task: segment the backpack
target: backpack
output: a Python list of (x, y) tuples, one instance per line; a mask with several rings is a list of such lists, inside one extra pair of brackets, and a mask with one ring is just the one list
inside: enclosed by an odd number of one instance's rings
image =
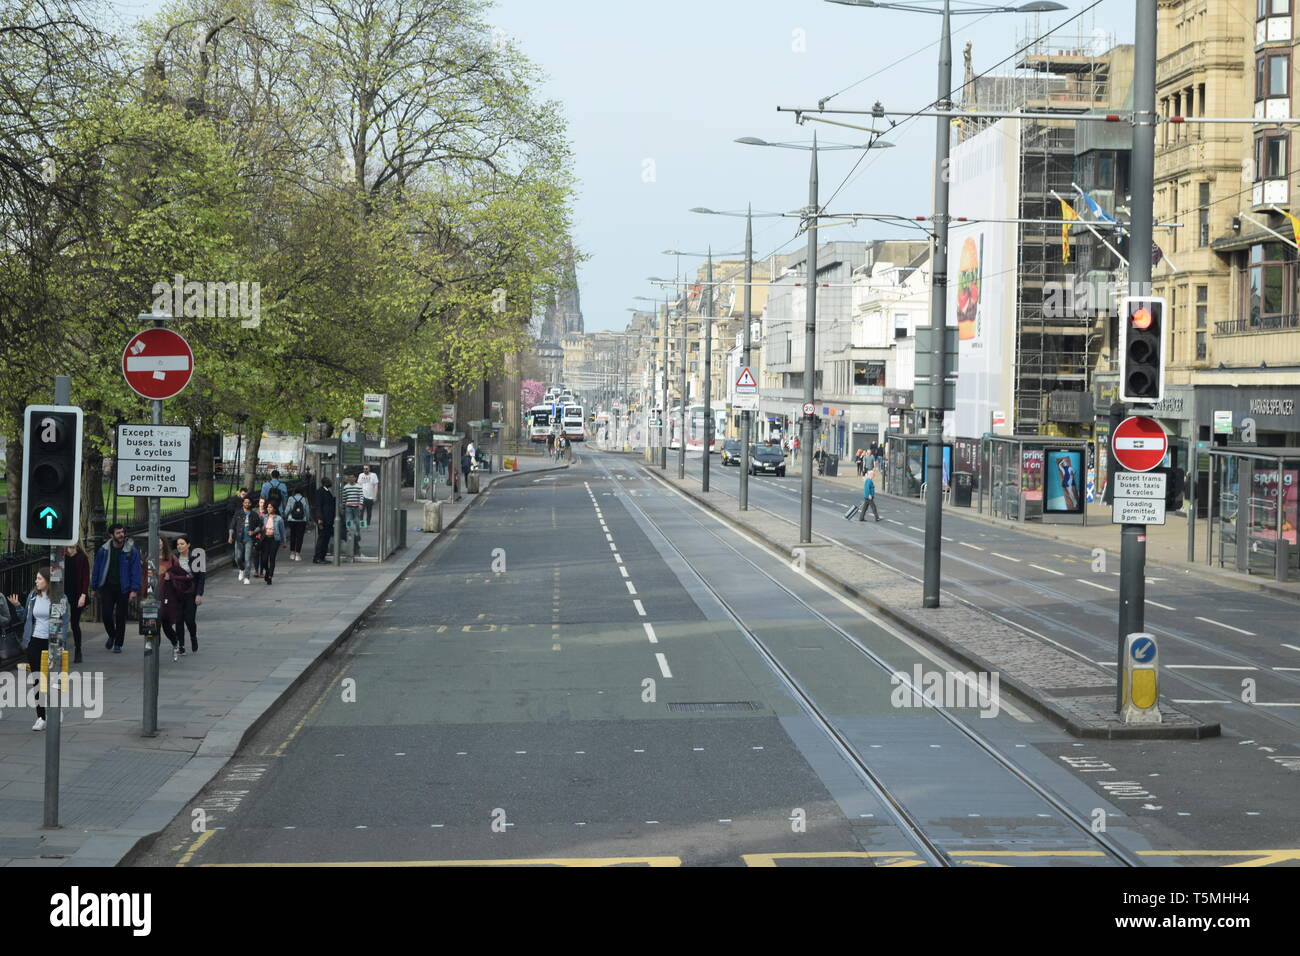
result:
[(282, 501), (282, 486), (280, 482), (274, 482), (268, 490), (267, 498), (269, 502), (275, 503), (278, 510)]
[(304, 503), (300, 495), (295, 495), (290, 510), (289, 516), (291, 521), (297, 522), (301, 522), (305, 521), (305, 512)]

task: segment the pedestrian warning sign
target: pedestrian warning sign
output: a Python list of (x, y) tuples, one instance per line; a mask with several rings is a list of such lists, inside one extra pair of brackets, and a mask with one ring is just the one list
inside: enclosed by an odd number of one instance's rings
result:
[(738, 394), (756, 394), (758, 390), (758, 384), (749, 367), (743, 367), (735, 384), (735, 389)]

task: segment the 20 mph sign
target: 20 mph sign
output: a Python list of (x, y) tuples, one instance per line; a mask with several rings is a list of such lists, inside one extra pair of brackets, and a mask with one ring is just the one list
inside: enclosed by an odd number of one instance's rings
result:
[(1119, 465), (1131, 472), (1147, 472), (1159, 466), (1168, 452), (1168, 438), (1162, 426), (1151, 418), (1135, 416), (1126, 419), (1118, 426), (1111, 440), (1111, 452)]
[(171, 398), (183, 391), (193, 374), (194, 360), (192, 351), (183, 337), (167, 328), (149, 328), (135, 335), (127, 344), (122, 357), (122, 371), (127, 382), (136, 393), (147, 399), (160, 400)]

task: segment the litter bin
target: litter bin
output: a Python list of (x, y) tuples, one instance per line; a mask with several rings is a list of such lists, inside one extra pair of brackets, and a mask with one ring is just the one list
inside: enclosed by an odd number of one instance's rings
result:
[(839, 456), (837, 455), (824, 453), (822, 457), (822, 464), (824, 468), (823, 474), (827, 477), (837, 477), (838, 471)]
[(973, 485), (973, 473), (955, 472), (951, 493), (952, 505), (960, 507), (971, 508)]

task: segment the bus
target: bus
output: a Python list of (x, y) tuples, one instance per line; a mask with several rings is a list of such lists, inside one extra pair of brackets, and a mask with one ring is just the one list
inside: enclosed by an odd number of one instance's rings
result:
[[(702, 452), (704, 439), (704, 406), (699, 404), (688, 406), (688, 413), (686, 437), (686, 447), (688, 451)], [(715, 453), (720, 450), (726, 437), (727, 415), (725, 408), (712, 407), (711, 411), (714, 422), (710, 452)], [(680, 432), (678, 424), (681, 418), (681, 407), (675, 407), (670, 410), (668, 425), (669, 431), (669, 447), (675, 449), (680, 447)]]
[(532, 407), (528, 412), (529, 435), (531, 442), (546, 443), (548, 435), (552, 434), (551, 404), (539, 404)]
[(582, 442), (585, 438), (585, 424), (583, 407), (579, 405), (564, 405), (563, 410), (563, 432), (570, 442)]

